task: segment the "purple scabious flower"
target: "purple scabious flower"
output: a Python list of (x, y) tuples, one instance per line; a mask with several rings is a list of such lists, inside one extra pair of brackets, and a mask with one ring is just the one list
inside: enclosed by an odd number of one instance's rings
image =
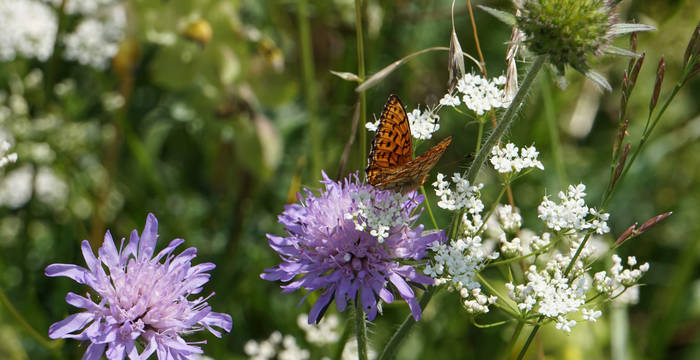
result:
[[(105, 351), (107, 359), (146, 359), (155, 352), (159, 359), (192, 359), (203, 352), (199, 345), (207, 342), (186, 342), (181, 335), (207, 330), (219, 338), (222, 334), (215, 327), (231, 332), (232, 320), (228, 314), (212, 312), (206, 300), (214, 294), (189, 300), (190, 295), (199, 294), (210, 276), (207, 272), (216, 267), (212, 262), (192, 266), (191, 261), (196, 255), (196, 248), (188, 248), (178, 255), (171, 254), (185, 240), (174, 239), (154, 257), (158, 224), (156, 217), (149, 213), (141, 237), (135, 229), (125, 246), (123, 238), (118, 250), (109, 231), (105, 235), (103, 244), (95, 257), (88, 241), (84, 240), (81, 247), (88, 269), (72, 264), (51, 264), (46, 269), (45, 274), (50, 277), (65, 276), (92, 288), (96, 296), (94, 301), (90, 293), (85, 297), (69, 292), (65, 298), (68, 303), (85, 311), (74, 314), (52, 325), (49, 330), (49, 338), (71, 338), (91, 342), (82, 359), (100, 359)], [(143, 350), (138, 354), (137, 341)]]
[(420, 319), (421, 309), (409, 282), (432, 285), (433, 279), (418, 273), (413, 265), (402, 264), (400, 260), (421, 260), (429, 246), (436, 242), (442, 242), (446, 239), (443, 231), (424, 234), (422, 225), (411, 228), (418, 215), (413, 212), (425, 198), (414, 191), (404, 195), (385, 190), (380, 190), (360, 182), (356, 174), (340, 182), (331, 181), (324, 172), (322, 182), (326, 188), (317, 196), (305, 189), (306, 199), (299, 195), (300, 203), (287, 205), (284, 211), (278, 218), (280, 223), (286, 227), (287, 237), (267, 235), (271, 247), (280, 254), (282, 261), (277, 267), (266, 269), (261, 278), (271, 281), (279, 280), (289, 284), (281, 285), (284, 293), (302, 289), (322, 292), (308, 315), (308, 323), (318, 323), (334, 298), (338, 311), (344, 311), (348, 300), (359, 299), (370, 321), (377, 316), (377, 297), (388, 303), (394, 301), (394, 294), (390, 289), (390, 284), (408, 304), (416, 321)]

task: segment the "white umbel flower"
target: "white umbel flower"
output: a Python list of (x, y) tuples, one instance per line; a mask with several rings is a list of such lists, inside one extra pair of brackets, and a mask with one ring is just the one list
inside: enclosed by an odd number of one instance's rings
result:
[(458, 80), (456, 90), (461, 96), (461, 100), (457, 94), (447, 94), (440, 100), (440, 104), (444, 106), (459, 106), (462, 102), (471, 110), (480, 116), (492, 109), (499, 108), (504, 108), (508, 106), (511, 100), (502, 89), (506, 79), (502, 76), (489, 80), (479, 75), (469, 74), (465, 74), (462, 78)]
[(124, 29), (126, 25), (126, 12), (122, 4), (116, 4), (102, 9), (89, 17), (84, 18), (73, 32), (65, 36), (64, 41), (66, 48), (64, 56), (69, 60), (76, 60), (81, 64), (93, 67), (97, 69), (103, 69), (107, 67), (110, 61), (117, 53), (119, 49), (119, 44), (124, 34)]
[(510, 142), (504, 147), (494, 146), (491, 152), (490, 162), (499, 173), (516, 173), (529, 168), (537, 168), (544, 171), (544, 165), (537, 159), (539, 152), (537, 152), (534, 146), (520, 149)]
[(27, 0), (2, 0), (0, 4), (0, 61), (12, 61), (18, 56), (29, 58), (35, 58), (41, 61), (45, 61), (52, 55), (58, 26), (57, 18), (53, 10), (47, 5), (39, 1)]

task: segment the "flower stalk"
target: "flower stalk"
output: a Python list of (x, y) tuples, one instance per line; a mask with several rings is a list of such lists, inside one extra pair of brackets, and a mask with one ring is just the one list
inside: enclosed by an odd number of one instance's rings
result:
[(358, 360), (368, 360), (367, 349), (367, 339), (365, 317), (361, 302), (358, 296), (354, 302), (355, 306), (354, 310), (355, 329), (356, 337), (358, 348)]

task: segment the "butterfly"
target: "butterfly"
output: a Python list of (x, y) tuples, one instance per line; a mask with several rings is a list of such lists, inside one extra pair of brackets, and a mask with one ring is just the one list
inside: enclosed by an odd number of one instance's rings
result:
[(446, 138), (418, 157), (413, 159), (413, 149), (410, 125), (406, 111), (398, 96), (391, 94), (384, 107), (368, 159), (368, 166), (365, 170), (368, 182), (376, 188), (406, 193), (417, 188), (423, 184), (429, 172), (436, 164), (442, 156), (452, 141), (452, 136)]

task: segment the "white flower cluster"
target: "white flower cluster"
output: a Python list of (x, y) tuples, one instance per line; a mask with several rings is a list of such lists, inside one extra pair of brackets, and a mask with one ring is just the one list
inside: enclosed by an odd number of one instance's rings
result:
[(8, 153), (11, 147), (11, 145), (8, 141), (4, 140), (0, 143), (0, 169), (11, 163), (15, 163), (18, 157), (17, 153)]
[(412, 136), (417, 139), (424, 140), (430, 139), (433, 133), (437, 131), (440, 127), (439, 122), (439, 116), (428, 109), (423, 113), (418, 107), (411, 112), (407, 114), (408, 116)]
[(526, 273), (527, 283), (516, 285), (512, 283), (506, 283), (506, 287), (509, 291), (509, 296), (516, 301), (519, 309), (526, 314), (533, 310), (537, 313), (556, 320), (556, 327), (569, 333), (577, 321), (567, 319), (567, 314), (579, 311), (581, 306), (585, 304), (585, 294), (590, 286), (583, 277), (573, 281), (563, 274), (562, 268), (558, 266), (550, 266), (546, 269), (538, 271), (536, 265), (531, 265)]
[(58, 24), (57, 18), (53, 10), (45, 4), (35, 0), (2, 0), (0, 4), (0, 61), (12, 61), (18, 56), (37, 59), (41, 61), (47, 60), (53, 53), (54, 46)]
[(638, 263), (634, 256), (627, 257), (627, 264), (631, 267), (626, 270), (622, 264), (622, 258), (613, 253), (612, 257), (613, 265), (610, 269), (610, 276), (604, 271), (599, 272), (594, 275), (593, 282), (596, 289), (600, 292), (604, 293), (608, 296), (613, 297), (619, 296), (629, 288), (635, 285), (649, 269), (649, 263), (644, 263), (636, 268), (632, 268)]
[(551, 235), (545, 232), (540, 236), (528, 229), (523, 229), (521, 232), (519, 237), (513, 237), (510, 241), (505, 233), (501, 233), (498, 238), (502, 255), (507, 258), (528, 255), (543, 249), (551, 243)]
[(499, 204), (495, 211), (496, 218), (499, 224), (501, 229), (506, 232), (511, 233), (516, 233), (520, 228), (522, 224), (522, 218), (517, 208), (515, 209), (510, 205), (501, 205)]
[(92, 14), (97, 13), (99, 9), (115, 4), (119, 0), (71, 0), (67, 1), (61, 0), (43, 0), (52, 3), (55, 7), (60, 7), (62, 2), (65, 2), (64, 9), (65, 12), (72, 15), (77, 14)]
[(537, 159), (539, 153), (534, 146), (520, 149), (512, 143), (508, 143), (503, 149), (498, 146), (494, 146), (491, 152), (490, 162), (499, 173), (517, 173), (528, 168), (539, 168), (540, 170), (544, 170), (543, 164)]
[[(431, 138), (433, 133), (440, 129), (439, 120), (439, 116), (432, 111), (428, 110), (421, 112), (420, 108), (417, 108), (407, 114), (410, 126), (411, 134), (414, 139), (426, 140)], [(373, 122), (368, 122), (364, 125), (369, 131), (376, 132), (379, 126), (381, 119), (378, 119)]]
[(351, 196), (356, 205), (356, 210), (352, 213), (345, 214), (345, 219), (352, 219), (357, 230), (361, 231), (365, 231), (369, 230), (369, 234), (377, 238), (378, 242), (381, 243), (390, 236), (390, 230), (395, 227), (400, 227), (407, 226), (411, 218), (411, 215), (403, 211), (401, 204), (405, 203), (409, 199), (409, 195), (405, 195), (400, 193), (393, 193), (378, 197), (373, 192), (376, 190), (363, 190), (357, 192), (353, 192)]
[(300, 314), (297, 318), (297, 326), (305, 332), (307, 341), (312, 344), (320, 346), (336, 343), (339, 340), (341, 329), (339, 329), (340, 323), (337, 315), (333, 314), (326, 315), (319, 324), (308, 324), (308, 314)]
[(294, 337), (290, 335), (283, 336), (278, 330), (271, 334), (269, 338), (258, 343), (254, 340), (249, 340), (244, 346), (244, 352), (248, 355), (250, 360), (266, 360), (274, 358), (281, 360), (302, 360), (311, 358), (308, 350), (299, 348)]
[(498, 257), (497, 253), (491, 254), (483, 247), (479, 235), (451, 241), (449, 245), (435, 242), (430, 249), (435, 253), (431, 261), (424, 270), (425, 274), (435, 279), (436, 285), (449, 284), (449, 289), (459, 291), (467, 311), (473, 314), (489, 312), (488, 306), (496, 301), (496, 297), (481, 294), (480, 285), (477, 279), (477, 274), (483, 267), (486, 261)]
[[(358, 351), (357, 340), (355, 337), (351, 337), (346, 343), (343, 349), (341, 356), (341, 360), (354, 360), (359, 359), (359, 355)], [(377, 358), (377, 353), (372, 348), (368, 346), (367, 349), (367, 360), (373, 360)], [(324, 360), (331, 360), (327, 356), (321, 359)]]
[(440, 104), (444, 106), (458, 106), (463, 102), (467, 107), (478, 115), (482, 115), (486, 112), (496, 108), (504, 108), (508, 106), (512, 100), (507, 96), (502, 88), (506, 81), (506, 77), (502, 76), (489, 80), (479, 75), (469, 74), (465, 74), (462, 78), (458, 80), (456, 88), (458, 93), (462, 94), (461, 101), (459, 96), (455, 94), (447, 94), (440, 100)]
[(73, 32), (64, 37), (65, 47), (65, 58), (69, 60), (76, 60), (81, 64), (100, 69), (106, 68), (110, 59), (116, 55), (119, 49), (119, 43), (123, 37), (126, 24), (126, 11), (121, 2), (115, 1), (102, 0), (102, 2), (109, 3), (93, 11), (92, 7), (88, 8), (82, 6), (77, 9), (89, 11), (82, 12), (85, 16)]
[(445, 180), (445, 175), (438, 172), (436, 181), (432, 184), (435, 189), (436, 196), (440, 197), (438, 206), (447, 210), (456, 210), (464, 208), (468, 213), (473, 215), (481, 213), (484, 208), (483, 202), (481, 201), (479, 191), (483, 188), (483, 184), (475, 185), (470, 185), (469, 181), (458, 173), (454, 173), (452, 177), (452, 181), (455, 185), (454, 192), (450, 187), (450, 182)]
[[(579, 231), (591, 229), (598, 234), (604, 234), (610, 231), (607, 222), (609, 215), (608, 213), (600, 213), (594, 209), (588, 207), (583, 199), (586, 195), (585, 191), (586, 187), (583, 183), (576, 186), (569, 185), (567, 192), (560, 191), (558, 196), (562, 203), (557, 204), (550, 200), (545, 196), (542, 202), (538, 207), (538, 215), (545, 223), (547, 227), (556, 231), (567, 230), (574, 230)], [(590, 214), (594, 218), (589, 222), (586, 218)]]

